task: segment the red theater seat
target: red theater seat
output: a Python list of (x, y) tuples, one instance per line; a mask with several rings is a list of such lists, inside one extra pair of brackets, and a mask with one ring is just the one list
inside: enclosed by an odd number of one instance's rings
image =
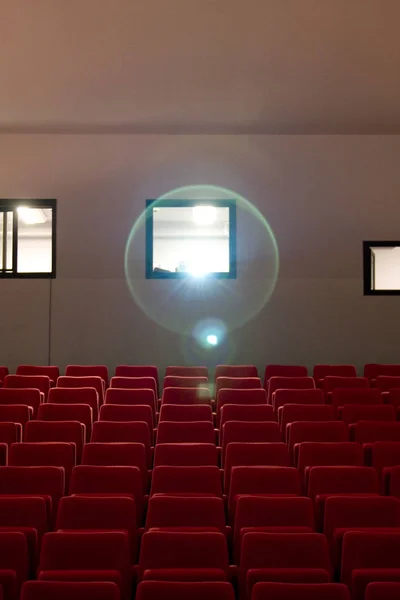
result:
[[(213, 422), (213, 417), (212, 410), (210, 405), (202, 404), (187, 405), (163, 404), (161, 407), (159, 421), (175, 422), (206, 421)], [(171, 390), (175, 388), (167, 388)]]
[(57, 532), (46, 534), (43, 539), (38, 575), (38, 579), (42, 581), (98, 581), (103, 582), (110, 581), (117, 584), (120, 590), (122, 600), (130, 600), (132, 593), (132, 573), (130, 565), (130, 558), (129, 539), (127, 533), (117, 532)]
[(151, 491), (151, 495), (160, 494), (198, 496), (213, 496), (222, 497), (222, 488), (221, 475), (218, 467), (214, 466), (156, 466), (153, 471)]
[[(276, 377), (274, 376), (269, 379), (267, 387), (267, 398), (268, 404), (273, 404), (273, 394), (278, 390), (310, 390), (315, 388), (315, 383), (313, 377)], [(319, 396), (314, 395), (315, 399)], [(304, 397), (312, 397), (308, 395)]]
[(154, 413), (150, 405), (128, 405), (106, 404), (101, 407), (100, 414), (100, 421), (123, 422), (131, 422), (138, 421), (147, 423), (149, 429), (151, 440), (155, 422)]
[(109, 379), (108, 370), (106, 366), (100, 365), (67, 365), (65, 372), (66, 377), (100, 377), (104, 382), (105, 388), (108, 388), (109, 384)]
[(354, 441), (363, 444), (372, 444), (379, 441), (400, 442), (400, 422), (380, 421), (360, 421), (355, 424), (353, 429), (354, 435)]
[(314, 366), (313, 372), (313, 376), (316, 382), (321, 382), (324, 378), (328, 376), (347, 377), (357, 377), (356, 367), (353, 365), (333, 365), (319, 364)]
[(344, 534), (343, 542), (341, 579), (351, 590), (353, 600), (364, 600), (365, 591), (368, 584), (377, 581), (400, 582), (400, 533), (368, 532), (350, 531)]
[(9, 451), (9, 466), (45, 466), (64, 467), (66, 485), (68, 486), (72, 470), (76, 463), (75, 454), (76, 454), (75, 445), (67, 442), (37, 442), (31, 443), (25, 442), (11, 445)]
[(272, 404), (275, 412), (279, 412), (280, 408), (286, 405), (298, 404), (303, 405), (324, 405), (325, 402), (322, 390), (310, 388), (311, 389), (277, 389), (272, 396)]
[(7, 389), (36, 389), (43, 393), (46, 401), (47, 399), (50, 388), (50, 378), (46, 376), (36, 376), (14, 375), (7, 375), (3, 382), (3, 387)]
[(9, 422), (0, 422), (0, 443), (10, 445), (16, 442), (21, 442), (22, 438), (22, 427), (19, 423)]
[(391, 470), (390, 477), (390, 484), (389, 491), (390, 495), (391, 495), (400, 499), (400, 466), (396, 466)]
[(30, 419), (33, 412), (29, 406), (21, 404), (22, 405), (14, 404), (0, 404), (0, 422), (5, 422), (18, 423), (23, 427)]
[(60, 375), (60, 371), (58, 366), (49, 366), (27, 365), (21, 365), (17, 367), (16, 373), (17, 375), (34, 376), (38, 376), (40, 375), (48, 377), (54, 384)]
[(81, 404), (57, 404), (45, 403), (40, 406), (38, 412), (38, 420), (45, 421), (77, 421), (85, 426), (85, 441), (89, 441), (91, 436), (93, 417), (92, 409), (89, 405)]
[(111, 389), (141, 390), (147, 389), (153, 391), (156, 399), (158, 395), (157, 387), (157, 383), (155, 379), (151, 377), (123, 377), (115, 376), (111, 378), (110, 385)]
[(221, 460), (222, 467), (224, 466), (226, 449), (229, 443), (236, 442), (281, 442), (281, 435), (278, 423), (270, 421), (265, 422), (229, 421), (225, 423), (220, 431), (220, 442), (222, 447)]
[(4, 443), (0, 443), (0, 466), (7, 466), (8, 462), (8, 445)]
[(396, 411), (394, 407), (390, 405), (370, 405), (372, 406), (364, 405), (346, 405), (339, 409), (341, 419), (348, 425), (356, 423), (360, 421), (396, 421)]
[(218, 452), (215, 444), (193, 443), (165, 443), (161, 444), (157, 444), (155, 448), (154, 459), (154, 467), (161, 466), (205, 466), (209, 465), (213, 466), (217, 466), (218, 462)]
[(371, 380), (375, 380), (379, 376), (400, 376), (400, 364), (366, 364), (364, 367), (364, 376)]
[(390, 391), (394, 389), (400, 389), (400, 373), (396, 376), (378, 376), (375, 381), (375, 386), (378, 390), (382, 392), (386, 392)]
[(232, 421), (251, 422), (260, 422), (275, 421), (275, 418), (272, 406), (265, 404), (244, 405), (236, 404), (224, 404), (220, 411), (220, 428), (222, 428), (226, 422)]
[(300, 421), (291, 423), (287, 427), (287, 437), (290, 452), (294, 449), (298, 452), (300, 448), (300, 444), (304, 442), (347, 442), (349, 438), (349, 434), (347, 425), (340, 421), (309, 421)]
[(201, 421), (197, 422), (193, 421), (184, 423), (180, 422), (175, 422), (163, 421), (158, 424), (157, 437), (157, 444), (170, 443), (206, 443), (211, 444), (216, 442), (216, 436), (213, 424), (211, 421)]
[(340, 408), (346, 405), (381, 405), (383, 402), (382, 396), (378, 389), (370, 388), (365, 388), (362, 387), (358, 388), (342, 388), (334, 389), (329, 397), (329, 402), (334, 408), (336, 415)]
[(9, 373), (9, 371), (8, 367), (4, 366), (0, 366), (0, 383), (2, 382)]
[(143, 534), (137, 572), (139, 581), (143, 580), (164, 581), (227, 581), (230, 577), (227, 542), (225, 535), (218, 532), (160, 532), (150, 531)]
[(383, 486), (386, 491), (388, 490), (388, 478), (392, 469), (398, 465), (400, 465), (400, 442), (379, 441), (372, 444), (370, 452), (371, 456), (371, 464), (382, 476), (382, 480)]
[(222, 498), (212, 497), (172, 497), (157, 495), (150, 498), (145, 526), (146, 530), (153, 529), (168, 531), (219, 531), (226, 534), (231, 530), (226, 527), (224, 505)]
[(398, 600), (400, 597), (400, 582), (397, 583), (393, 582), (374, 582), (367, 585), (365, 596), (365, 600)]
[(297, 584), (291, 583), (287, 584), (281, 583), (274, 583), (257, 583), (253, 588), (252, 600), (350, 600), (350, 595), (347, 586), (340, 584)]
[(168, 388), (207, 388), (208, 384), (208, 377), (202, 376), (166, 376), (164, 379), (164, 390)]
[(330, 376), (326, 376), (323, 381), (322, 388), (325, 394), (326, 395), (331, 392), (337, 389), (363, 389), (369, 387), (369, 382), (367, 378), (361, 377), (350, 377)]
[(309, 422), (315, 421), (320, 422), (324, 421), (328, 422), (336, 420), (333, 407), (325, 404), (318, 405), (296, 404), (287, 404), (278, 409), (278, 421), (280, 424), (281, 430), (287, 440), (287, 426), (291, 423), (304, 421)]
[(210, 390), (205, 387), (169, 387), (164, 389), (162, 397), (162, 406), (167, 405), (197, 405), (202, 404), (207, 405), (211, 405), (211, 397)]
[(21, 585), (28, 579), (29, 571), (29, 565), (27, 541), (25, 535), (20, 532), (0, 532), (0, 589), (2, 589), (4, 600), (18, 600), (20, 595)]
[(317, 533), (246, 533), (243, 538), (239, 571), (239, 583), (240, 597), (250, 599), (253, 587), (257, 582), (269, 581), (293, 583), (326, 583), (330, 582), (332, 574), (328, 545), (325, 536)]
[(159, 397), (159, 379), (158, 370), (156, 366), (152, 365), (118, 365), (115, 370), (115, 376), (119, 377), (140, 378), (153, 378), (156, 382), (156, 396)]
[(307, 367), (303, 366), (279, 365), (266, 365), (264, 373), (264, 386), (266, 390), (267, 383), (271, 377), (308, 377), (308, 371)]
[(105, 389), (105, 385), (104, 381), (101, 377), (93, 376), (60, 376), (57, 381), (57, 388), (94, 388), (97, 392), (98, 396), (99, 406), (101, 406), (104, 402)]
[(358, 444), (351, 442), (314, 442), (302, 442), (298, 448), (298, 462), (297, 466), (302, 477), (307, 467), (320, 466), (332, 466), (336, 465), (345, 466), (363, 466), (363, 454), (362, 447)]
[(109, 582), (69, 582), (59, 581), (55, 582), (45, 581), (29, 581), (24, 584), (22, 589), (21, 600), (116, 600), (120, 600), (120, 591), (116, 584)]
[(93, 415), (93, 421), (98, 420), (99, 410), (99, 395), (95, 388), (67, 388), (58, 387), (50, 389), (48, 402), (54, 404), (79, 404), (88, 405), (91, 407)]
[(293, 533), (302, 533), (313, 532), (315, 527), (314, 518), (314, 510), (312, 502), (309, 498), (293, 497), (279, 497), (239, 496), (237, 501), (234, 532), (234, 558), (235, 564), (240, 564), (240, 552), (243, 535), (250, 532)]
[(116, 443), (90, 443), (84, 445), (82, 457), (82, 465), (115, 466), (132, 466), (137, 467), (142, 475), (143, 489), (147, 491), (149, 477), (146, 459), (146, 450), (144, 445), (140, 443), (130, 443), (118, 442)]
[(215, 372), (215, 380), (221, 377), (236, 378), (258, 378), (258, 374), (257, 369), (254, 365), (217, 365)]
[(76, 450), (76, 461), (78, 464), (81, 460), (83, 446), (85, 438), (85, 427), (82, 423), (75, 421), (30, 421), (25, 425), (24, 438), (24, 442), (66, 442), (75, 444)]
[(267, 443), (257, 442), (253, 443), (243, 442), (231, 442), (226, 448), (224, 475), (224, 485), (225, 493), (229, 493), (232, 468), (236, 466), (283, 466), (288, 467), (290, 463), (288, 450), (286, 444), (282, 443)]
[(208, 377), (208, 368), (204, 366), (168, 366), (166, 369), (166, 376), (191, 377)]
[(155, 421), (156, 415), (156, 396), (153, 389), (127, 389), (109, 388), (106, 393), (105, 404), (134, 406), (139, 405), (143, 405), (150, 406)]
[(93, 424), (93, 428), (91, 442), (99, 442), (103, 443), (112, 442), (135, 442), (143, 444), (146, 450), (146, 459), (148, 468), (151, 468), (152, 456), (150, 431), (146, 422), (117, 422), (99, 421)]
[(37, 389), (24, 389), (0, 388), (0, 405), (22, 405), (30, 407), (32, 411), (32, 417), (36, 419), (37, 415), (38, 409), (42, 401), (42, 393)]
[(219, 424), (222, 410), (225, 405), (240, 405), (244, 406), (255, 405), (267, 405), (267, 398), (265, 390), (261, 388), (245, 389), (227, 389), (229, 388), (219, 390), (216, 400), (217, 424)]
[(257, 377), (235, 377), (218, 377), (216, 381), (215, 388), (215, 397), (218, 398), (220, 390), (231, 389), (243, 389), (245, 390), (258, 389), (262, 388), (261, 380)]
[(136, 600), (187, 600), (190, 598), (192, 600), (235, 600), (234, 590), (231, 584), (227, 582), (182, 582), (160, 581), (143, 581), (138, 585), (136, 596)]

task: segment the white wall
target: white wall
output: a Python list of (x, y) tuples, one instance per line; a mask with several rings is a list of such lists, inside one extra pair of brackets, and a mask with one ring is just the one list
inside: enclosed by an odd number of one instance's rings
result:
[[(365, 361), (399, 362), (399, 299), (395, 297), (364, 297), (362, 277), (362, 240), (398, 239), (400, 136), (225, 136), (55, 135), (0, 135), (0, 187), (2, 197), (58, 198), (58, 275), (51, 285), (49, 281), (0, 281), (0, 363), (7, 363), (13, 368), (20, 362), (47, 363), (49, 348), (51, 362), (63, 366), (69, 362), (104, 363), (111, 367), (121, 362), (155, 363), (162, 367), (172, 363), (253, 362), (262, 367), (266, 362), (304, 363), (311, 366), (315, 362), (353, 362), (360, 368)], [(272, 298), (267, 299), (274, 267), (273, 246), (265, 240), (263, 225), (244, 210), (238, 216), (238, 280), (208, 283), (201, 288), (174, 281), (145, 281), (144, 276), (144, 231), (139, 231), (130, 250), (129, 261), (132, 283), (144, 311), (134, 302), (125, 278), (124, 265), (125, 246), (132, 227), (144, 207), (144, 202), (179, 186), (202, 183), (221, 185), (244, 195), (259, 209), (274, 231), (280, 254), (280, 271)], [(229, 332), (222, 346), (206, 352), (188, 336), (197, 322), (211, 317), (226, 322)], [(169, 328), (162, 327), (148, 316), (149, 312)]]

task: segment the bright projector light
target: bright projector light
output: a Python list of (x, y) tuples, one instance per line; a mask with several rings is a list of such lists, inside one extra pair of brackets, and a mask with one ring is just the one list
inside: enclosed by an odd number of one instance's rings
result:
[(209, 345), (216, 346), (218, 343), (218, 338), (215, 334), (211, 334), (207, 336), (206, 340)]
[(216, 206), (207, 206), (199, 205), (194, 207), (193, 208), (193, 221), (198, 225), (210, 225), (214, 223), (216, 219)]

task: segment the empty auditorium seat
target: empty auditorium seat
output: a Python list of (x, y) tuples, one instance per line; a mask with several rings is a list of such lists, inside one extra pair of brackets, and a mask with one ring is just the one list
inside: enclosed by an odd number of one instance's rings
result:
[(70, 485), (70, 495), (80, 495), (85, 496), (89, 495), (102, 496), (125, 496), (134, 498), (136, 506), (137, 523), (138, 527), (142, 524), (144, 507), (144, 495), (142, 475), (137, 467), (133, 466), (107, 466), (79, 465), (73, 469)]
[(2, 383), (7, 375), (9, 374), (9, 370), (8, 367), (4, 366), (0, 366), (0, 383)]
[(221, 429), (226, 422), (233, 421), (243, 421), (241, 422), (256, 421), (261, 422), (274, 421), (275, 418), (272, 406), (265, 404), (244, 405), (236, 404), (224, 404), (220, 411), (220, 421), (219, 425)]
[(286, 404), (278, 409), (278, 420), (282, 432), (287, 440), (287, 426), (291, 423), (305, 421), (310, 422), (315, 421), (319, 422), (326, 421), (335, 421), (335, 416), (333, 406), (323, 404), (319, 405), (295, 404)]
[(67, 365), (65, 372), (65, 376), (70, 377), (100, 377), (104, 382), (105, 388), (108, 388), (109, 384), (109, 379), (108, 370), (106, 366), (100, 365)]
[(226, 535), (230, 533), (230, 528), (226, 526), (225, 517), (224, 504), (222, 498), (214, 497), (177, 497), (157, 495), (151, 497), (149, 501), (145, 528), (146, 530), (153, 529), (168, 531), (219, 531)]
[(0, 590), (2, 587), (3, 597), (4, 600), (18, 600), (20, 595), (21, 585), (28, 579), (29, 573), (29, 564), (27, 540), (24, 534), (20, 532), (0, 532)]
[(120, 600), (120, 592), (117, 584), (109, 582), (76, 582), (54, 581), (27, 581), (23, 586), (20, 600)]
[(21, 442), (22, 438), (22, 428), (21, 424), (12, 422), (0, 422), (0, 442), (5, 444), (10, 445), (16, 442)]
[(91, 442), (100, 442), (104, 443), (111, 442), (137, 442), (142, 444), (145, 446), (146, 454), (146, 460), (148, 468), (151, 468), (152, 454), (150, 432), (147, 423), (138, 421), (136, 422), (118, 422), (98, 421), (93, 424), (93, 428)]
[(337, 568), (340, 564), (342, 541), (345, 533), (350, 530), (355, 530), (377, 528), (397, 528), (400, 533), (400, 501), (395, 498), (389, 497), (382, 497), (332, 496), (325, 499), (324, 526), (323, 530), (331, 547), (331, 554), (334, 563)]
[(60, 404), (44, 403), (39, 407), (37, 420), (46, 421), (76, 421), (85, 425), (85, 441), (90, 441), (93, 419), (92, 409), (89, 405), (81, 404)]
[[(290, 583), (286, 584), (282, 583), (267, 582), (265, 583), (257, 583), (253, 588), (252, 600), (350, 600), (350, 595), (347, 586), (335, 583), (315, 584), (301, 584)], [(390, 600), (386, 599), (381, 600)]]
[(218, 377), (216, 381), (215, 388), (215, 397), (218, 398), (220, 390), (225, 389), (243, 389), (247, 390), (252, 389), (262, 388), (261, 378), (255, 377)]
[(21, 404), (0, 404), (0, 422), (5, 422), (18, 423), (22, 425), (22, 428), (28, 422), (33, 414), (32, 410), (29, 406)]
[(208, 388), (208, 377), (202, 376), (166, 376), (164, 379), (164, 390), (167, 388), (175, 388), (179, 387), (188, 388)]
[(229, 493), (232, 468), (236, 466), (290, 466), (288, 449), (285, 443), (268, 443), (256, 442), (252, 443), (244, 442), (231, 442), (227, 447), (225, 457), (224, 480), (224, 489), (226, 494)]
[(344, 466), (363, 466), (363, 454), (362, 447), (358, 444), (351, 442), (314, 442), (303, 442), (299, 444), (298, 451), (298, 461), (297, 466), (302, 477), (306, 469), (315, 466), (331, 466), (335, 465)]
[(208, 368), (204, 366), (168, 366), (166, 369), (166, 376), (191, 377), (208, 377)]
[(272, 421), (262, 422), (236, 421), (229, 421), (225, 423), (220, 431), (220, 443), (222, 447), (221, 456), (221, 465), (224, 466), (226, 449), (228, 444), (234, 442), (281, 442), (281, 435), (278, 423)]
[(327, 541), (324, 535), (316, 533), (255, 533), (246, 533), (243, 537), (239, 570), (239, 593), (241, 598), (251, 599), (252, 589), (257, 582), (268, 581), (298, 583), (327, 583), (331, 581), (332, 572)]
[(76, 450), (76, 461), (78, 464), (81, 460), (83, 444), (85, 439), (85, 427), (82, 423), (75, 421), (30, 421), (25, 425), (24, 436), (24, 442), (66, 442), (75, 444)]
[(76, 463), (76, 452), (75, 445), (67, 442), (35, 442), (33, 443), (25, 442), (11, 445), (9, 451), (9, 459), (8, 464), (11, 466), (48, 466), (63, 467), (65, 472), (65, 478), (66, 486), (68, 486), (72, 470)]
[(349, 438), (348, 426), (343, 421), (300, 421), (291, 423), (287, 427), (287, 439), (290, 452), (295, 450), (294, 462), (295, 464), (300, 445), (304, 442), (347, 442)]
[(374, 582), (368, 584), (366, 589), (365, 596), (365, 600), (397, 600), (400, 596), (400, 582)]
[(216, 398), (216, 403), (217, 425), (220, 423), (221, 410), (226, 404), (233, 405), (266, 405), (267, 401), (267, 398), (265, 390), (261, 388), (243, 389), (220, 389)]
[(267, 384), (270, 378), (275, 376), (280, 377), (308, 377), (308, 371), (307, 367), (303, 366), (279, 365), (266, 365), (264, 373), (264, 387), (266, 390)]
[(210, 390), (206, 387), (169, 387), (164, 389), (162, 396), (162, 406), (167, 404), (180, 405), (198, 405), (200, 404), (211, 405), (211, 397)]
[(153, 378), (156, 382), (156, 396), (159, 397), (159, 379), (158, 370), (156, 366), (150, 365), (118, 365), (115, 370), (115, 376), (120, 377), (148, 378)]
[(150, 531), (143, 534), (137, 571), (137, 581), (145, 580), (162, 581), (228, 581), (230, 577), (227, 542), (225, 535), (219, 532), (163, 532)]
[(193, 421), (184, 423), (182, 422), (177, 422), (163, 421), (158, 424), (157, 435), (157, 444), (170, 443), (209, 443), (211, 444), (216, 442), (216, 435), (212, 421)]
[[(175, 404), (164, 404), (161, 406), (159, 420), (160, 422), (167, 421), (177, 422), (202, 421), (212, 421), (213, 419), (212, 409), (210, 405), (204, 404), (183, 405)], [(169, 390), (175, 388), (168, 388)]]
[(266, 496), (270, 495), (281, 496), (294, 496), (299, 495), (301, 491), (299, 478), (297, 469), (289, 467), (265, 466), (236, 466), (232, 468), (231, 473), (228, 502), (228, 510), (229, 522), (232, 526), (235, 521), (236, 508), (238, 499), (245, 495), (249, 495)]
[(348, 531), (343, 538), (341, 581), (349, 586), (353, 600), (364, 600), (365, 591), (367, 586), (370, 582), (379, 581), (400, 582), (400, 533), (355, 531)]
[(360, 421), (355, 424), (353, 429), (354, 435), (354, 441), (363, 444), (372, 444), (379, 441), (400, 442), (400, 422), (380, 421)]
[(153, 391), (156, 398), (157, 398), (157, 383), (155, 379), (151, 377), (123, 377), (115, 376), (111, 378), (110, 384), (110, 388), (115, 389), (140, 390), (148, 389)]
[(321, 405), (325, 404), (324, 396), (321, 390), (313, 388), (308, 389), (277, 389), (272, 396), (272, 404), (275, 412), (279, 412), (280, 407), (288, 404), (315, 405)]
[(56, 513), (59, 500), (65, 493), (65, 480), (64, 469), (60, 467), (48, 466), (8, 466), (0, 468), (0, 495), (37, 496), (45, 498), (50, 523)]
[(42, 581), (110, 581), (118, 584), (121, 594), (121, 600), (130, 600), (132, 593), (132, 571), (130, 565), (130, 558), (129, 539), (127, 534), (122, 532), (59, 532), (47, 533), (43, 538), (38, 575), (38, 579)]
[[(234, 590), (232, 586), (229, 582), (182, 582), (160, 581), (142, 581), (137, 588), (136, 596), (136, 600), (186, 600), (189, 598), (192, 600), (235, 600)], [(35, 598), (31, 599), (26, 600), (40, 600)], [(330, 598), (326, 600), (337, 600)], [(43, 600), (51, 600), (47, 598)], [(67, 600), (63, 598), (60, 600)]]
[(361, 377), (350, 377), (330, 376), (326, 376), (323, 381), (322, 389), (326, 395), (332, 392), (336, 389), (363, 389), (369, 387), (369, 382), (367, 378)]
[(93, 414), (93, 421), (98, 420), (99, 410), (99, 395), (95, 388), (71, 388), (58, 387), (50, 389), (48, 402), (55, 404), (81, 404), (88, 405), (91, 407)]
[(324, 378), (328, 376), (345, 377), (357, 377), (356, 367), (353, 365), (331, 365), (319, 364), (314, 366), (313, 372), (313, 376), (316, 382), (317, 383), (321, 383)]
[(99, 403), (100, 407), (104, 402), (105, 390), (105, 386), (104, 381), (101, 377), (93, 376), (60, 376), (57, 381), (57, 387), (62, 388), (93, 388), (97, 391)]
[(7, 466), (8, 462), (8, 445), (4, 443), (0, 443), (0, 466)]
[(156, 416), (156, 396), (154, 390), (150, 389), (129, 389), (109, 388), (106, 393), (105, 400), (105, 404), (122, 405), (132, 406), (139, 405), (145, 405), (150, 406), (155, 420)]
[(50, 378), (46, 376), (42, 376), (40, 375), (36, 376), (18, 375), (7, 375), (3, 382), (3, 387), (7, 389), (36, 389), (40, 391), (44, 395), (44, 399), (47, 400), (48, 395), (50, 388)]
[(379, 391), (383, 392), (387, 392), (393, 389), (400, 389), (400, 373), (396, 376), (378, 376), (375, 381), (375, 386)]
[(19, 375), (32, 376), (43, 375), (48, 377), (54, 384), (60, 375), (60, 371), (58, 366), (49, 366), (27, 365), (21, 365), (17, 367), (16, 374)]
[(131, 554), (131, 559), (133, 563), (136, 559), (136, 537), (137, 533), (136, 522), (136, 508), (134, 499), (126, 497), (97, 497), (69, 496), (61, 499), (59, 504), (56, 523), (56, 529), (66, 531), (74, 530), (101, 531), (122, 531), (128, 534), (130, 542)]
[(396, 421), (396, 411), (394, 407), (390, 405), (346, 405), (339, 409), (341, 420), (350, 425), (362, 421)]
[(154, 413), (152, 409), (149, 405), (129, 405), (105, 404), (100, 408), (100, 421), (129, 422), (138, 421), (147, 423), (152, 441), (152, 435), (155, 424)]
[(38, 409), (42, 401), (42, 393), (37, 389), (24, 389), (0, 388), (0, 405), (20, 405), (29, 406), (32, 410), (32, 418), (36, 418), (37, 416)]
[(339, 408), (349, 404), (352, 405), (381, 405), (383, 402), (382, 396), (378, 389), (370, 388), (362, 388), (339, 388), (333, 390), (329, 397), (329, 403), (335, 408), (335, 414), (338, 414)]
[(302, 533), (313, 532), (315, 527), (313, 502), (308, 498), (300, 497), (278, 497), (238, 496), (234, 526), (234, 564), (240, 564), (240, 552), (243, 535), (249, 532), (294, 533)]
[(390, 495), (396, 497), (400, 499), (400, 467), (399, 465), (392, 468), (390, 474), (389, 491)]
[(372, 444), (371, 451), (371, 464), (382, 476), (382, 481), (384, 489), (388, 490), (385, 480), (389, 475), (392, 468), (400, 464), (400, 442), (379, 441)]
[(154, 455), (154, 467), (159, 466), (205, 466), (209, 465), (213, 466), (217, 466), (218, 462), (218, 453), (217, 448), (214, 443), (165, 443), (156, 445)]
[(252, 365), (217, 365), (215, 372), (215, 380), (221, 377), (236, 378), (258, 378), (258, 374), (256, 366)]
[(83, 448), (82, 461), (82, 465), (115, 466), (133, 466), (139, 468), (142, 478), (144, 491), (148, 489), (149, 474), (147, 469), (146, 452), (145, 446), (140, 443), (119, 442), (115, 443), (105, 442), (107, 443), (93, 443), (85, 444)]
[(377, 473), (373, 468), (358, 466), (317, 466), (311, 468), (309, 473), (308, 490), (308, 496), (312, 498), (315, 502), (317, 525), (318, 529), (323, 527), (325, 502), (327, 497), (335, 495), (354, 495), (358, 494), (369, 495), (379, 494), (379, 481)]
[(269, 379), (267, 387), (267, 400), (268, 404), (273, 404), (273, 394), (278, 390), (309, 390), (315, 388), (315, 383), (313, 377), (276, 377), (274, 376)]
[(153, 473), (151, 489), (151, 495), (158, 494), (181, 495), (213, 496), (222, 497), (222, 484), (220, 470), (215, 466), (210, 466), (158, 466), (154, 468)]

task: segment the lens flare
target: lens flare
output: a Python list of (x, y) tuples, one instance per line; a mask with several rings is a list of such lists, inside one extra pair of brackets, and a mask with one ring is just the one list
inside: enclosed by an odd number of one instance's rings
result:
[(214, 334), (209, 334), (206, 339), (207, 343), (212, 346), (216, 346), (218, 343), (218, 337)]

